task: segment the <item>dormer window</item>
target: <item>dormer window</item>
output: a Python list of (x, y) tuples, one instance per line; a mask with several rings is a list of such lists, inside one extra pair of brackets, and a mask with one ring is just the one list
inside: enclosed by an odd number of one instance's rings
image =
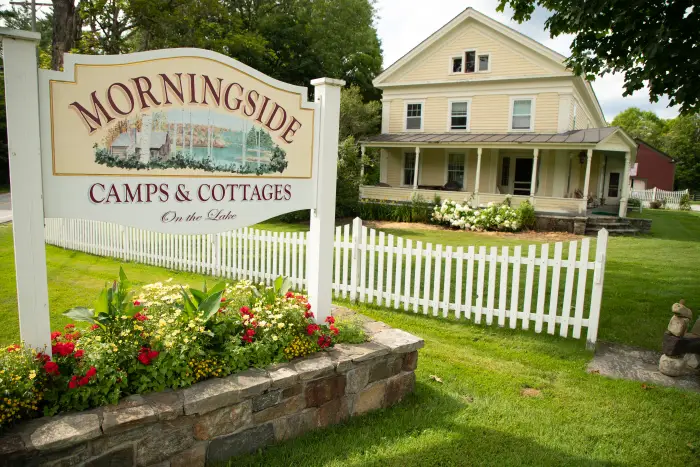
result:
[(476, 70), (476, 51), (469, 51), (465, 52), (465, 73), (474, 73)]
[(463, 70), (463, 57), (459, 56), (457, 57), (453, 57), (451, 63), (451, 72), (454, 73), (461, 73)]

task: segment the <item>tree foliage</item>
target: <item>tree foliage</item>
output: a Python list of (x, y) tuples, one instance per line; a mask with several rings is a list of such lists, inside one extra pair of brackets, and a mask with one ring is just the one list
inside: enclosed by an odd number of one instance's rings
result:
[(636, 107), (631, 107), (616, 115), (612, 122), (612, 126), (618, 126), (624, 129), (628, 134), (634, 138), (643, 140), (650, 145), (657, 147), (661, 147), (663, 143), (663, 136), (666, 130), (666, 122), (651, 111), (643, 111)]
[(682, 113), (691, 113), (700, 110), (700, 61), (698, 57), (698, 48), (700, 25), (700, 4), (695, 0), (594, 0), (590, 1), (570, 0), (500, 0), (499, 11), (503, 11), (507, 6), (513, 9), (513, 18), (519, 22), (529, 20), (537, 5), (553, 12), (544, 24), (553, 37), (565, 34), (574, 34), (568, 65), (578, 75), (584, 75), (589, 79), (608, 73), (624, 73), (624, 95), (629, 95), (648, 84), (651, 102), (656, 102), (660, 96), (669, 95), (671, 105), (680, 105)]

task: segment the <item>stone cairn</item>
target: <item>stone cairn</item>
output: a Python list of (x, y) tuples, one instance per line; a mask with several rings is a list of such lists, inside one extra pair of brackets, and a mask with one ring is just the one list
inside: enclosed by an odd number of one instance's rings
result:
[(691, 310), (685, 306), (685, 302), (682, 299), (679, 303), (675, 303), (672, 307), (673, 316), (664, 335), (662, 347), (663, 354), (659, 362), (659, 371), (663, 374), (669, 376), (680, 376), (700, 374), (700, 317), (695, 323), (690, 332), (688, 330), (693, 317)]

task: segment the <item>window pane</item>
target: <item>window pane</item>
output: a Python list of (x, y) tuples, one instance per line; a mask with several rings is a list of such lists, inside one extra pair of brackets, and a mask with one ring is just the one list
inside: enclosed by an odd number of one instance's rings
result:
[(462, 71), (462, 64), (463, 60), (461, 57), (457, 57), (452, 59), (452, 70), (455, 74)]
[(473, 52), (466, 52), (465, 56), (466, 60), (465, 66), (465, 70), (467, 73), (474, 72), (475, 70), (476, 53), (472, 51)]
[(529, 129), (530, 127), (530, 122), (531, 120), (530, 116), (513, 116), (513, 121), (512, 128), (515, 129)]
[(420, 104), (408, 104), (407, 107), (407, 116), (412, 117), (410, 116), (420, 117), (422, 112), (422, 105)]
[(406, 125), (406, 129), (411, 130), (420, 130), (421, 128), (421, 118), (419, 117), (408, 117), (407, 120)]
[(452, 103), (452, 115), (466, 115), (467, 113), (468, 107), (468, 103), (466, 102), (456, 102)]
[(501, 186), (508, 186), (509, 184), (510, 162), (510, 157), (504, 157), (502, 163)]
[(411, 130), (421, 130), (422, 110), (422, 104), (417, 103), (415, 104), (408, 104), (406, 111), (406, 129)]
[(452, 117), (451, 120), (451, 129), (456, 130), (463, 130), (467, 129), (467, 118), (466, 116), (464, 117)]
[(480, 55), (479, 58), (479, 71), (488, 71), (489, 67), (489, 55)]
[(468, 102), (455, 102), (451, 104), (451, 118), (450, 129), (458, 129), (462, 130), (467, 129)]
[(513, 115), (519, 115), (517, 116), (527, 115), (529, 116), (531, 112), (531, 100), (515, 100), (513, 106)]
[(412, 185), (415, 171), (415, 153), (406, 153), (404, 157), (404, 176), (403, 185)]

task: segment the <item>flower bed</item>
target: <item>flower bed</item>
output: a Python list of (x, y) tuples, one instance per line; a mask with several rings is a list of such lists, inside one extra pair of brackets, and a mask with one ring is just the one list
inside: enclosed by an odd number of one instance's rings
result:
[(114, 404), (125, 396), (187, 387), (206, 378), (221, 377), (253, 367), (263, 367), (272, 363), (283, 362), (329, 348), (342, 341), (362, 342), (365, 338), (353, 323), (335, 325), (334, 317), (329, 317), (323, 325), (316, 324), (306, 297), (290, 292), (288, 282), (279, 278), (272, 287), (255, 286), (245, 280), (234, 285), (222, 283), (208, 289), (199, 290), (166, 282), (146, 285), (136, 295), (124, 273), (120, 269), (120, 278), (101, 292), (93, 309), (75, 308), (65, 314), (77, 321), (89, 322), (90, 328), (78, 330), (73, 324), (51, 334), (52, 355), (13, 345), (0, 354), (0, 429), (22, 419)]
[(440, 204), (435, 206), (431, 219), (436, 223), (464, 230), (479, 231), (509, 231), (513, 232), (532, 227), (535, 220), (534, 209), (529, 202), (524, 201), (516, 208), (511, 207), (509, 194), (501, 204), (490, 203), (485, 207), (471, 208), (467, 202), (463, 204), (447, 199)]

